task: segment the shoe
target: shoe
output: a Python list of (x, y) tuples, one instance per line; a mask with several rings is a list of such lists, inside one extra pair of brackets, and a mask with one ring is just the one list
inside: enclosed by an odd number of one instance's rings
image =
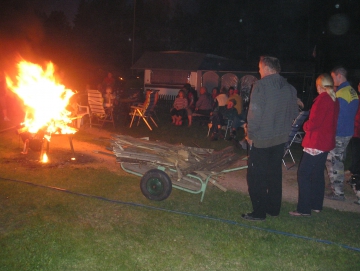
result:
[(7, 117), (4, 117), (4, 121), (9, 121), (11, 120)]
[(345, 201), (345, 196), (343, 195), (337, 195), (333, 193), (329, 193), (331, 194), (325, 195), (326, 200), (327, 199), (332, 200), (342, 201)]
[(247, 142), (244, 140), (240, 141), (239, 142), (240, 146), (241, 144), (242, 149), (247, 150)]
[(246, 214), (242, 214), (241, 217), (246, 220), (253, 221), (265, 221), (266, 218), (261, 218), (255, 217), (254, 218), (253, 213), (248, 213)]
[(279, 215), (280, 214), (276, 215), (268, 213), (266, 214), (272, 217), (278, 217)]
[(311, 210), (316, 213), (320, 213), (322, 211), (320, 210)]
[(296, 211), (292, 211), (288, 213), (292, 216), (298, 217), (303, 216), (307, 217), (311, 216), (311, 214), (307, 214), (301, 213), (295, 210)]

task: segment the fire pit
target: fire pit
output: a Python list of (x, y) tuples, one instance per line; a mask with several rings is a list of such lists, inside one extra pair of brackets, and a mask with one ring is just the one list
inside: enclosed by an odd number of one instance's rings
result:
[(76, 133), (77, 129), (69, 126), (76, 117), (71, 117), (72, 113), (68, 109), (70, 105), (70, 98), (76, 93), (62, 85), (59, 79), (55, 77), (55, 70), (54, 65), (50, 62), (43, 68), (36, 64), (25, 61), (21, 61), (17, 64), (18, 70), (15, 84), (10, 77), (6, 76), (7, 85), (22, 101), (25, 114), (25, 118), (21, 126), (17, 131), (24, 144), (22, 153), (27, 155), (29, 148), (33, 151), (40, 152), (40, 162), (48, 162), (49, 142), (53, 134), (60, 134), (68, 136), (71, 149), (73, 155), (72, 159), (75, 159), (72, 141), (72, 135)]

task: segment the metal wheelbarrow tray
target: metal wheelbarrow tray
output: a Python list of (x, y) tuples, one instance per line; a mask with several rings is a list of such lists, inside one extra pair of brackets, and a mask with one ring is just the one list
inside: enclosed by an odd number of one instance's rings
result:
[(212, 149), (199, 148), (189, 147), (181, 145), (173, 145), (162, 142), (152, 142), (145, 138), (137, 139), (129, 136), (119, 135), (113, 135), (112, 146), (117, 161), (123, 170), (134, 175), (141, 177), (140, 186), (141, 190), (145, 197), (151, 200), (164, 200), (170, 195), (173, 187), (194, 194), (201, 194), (200, 202), (202, 202), (209, 182), (225, 192), (225, 188), (217, 182), (217, 178), (225, 173), (244, 169), (248, 167), (246, 166), (231, 168), (234, 163), (240, 159), (239, 155), (234, 152), (234, 147), (228, 147), (220, 151), (216, 152)]

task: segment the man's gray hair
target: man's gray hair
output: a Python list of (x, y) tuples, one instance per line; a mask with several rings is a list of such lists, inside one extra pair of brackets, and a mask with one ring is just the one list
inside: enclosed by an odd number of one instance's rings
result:
[(274, 57), (268, 56), (261, 56), (260, 58), (260, 62), (264, 64), (265, 66), (269, 67), (269, 68), (277, 73), (280, 73), (281, 69), (280, 63), (279, 59), (278, 59)]
[(347, 78), (347, 70), (342, 66), (338, 66), (336, 67), (333, 69), (332, 69), (331, 73), (334, 73), (336, 75), (341, 74), (346, 80)]

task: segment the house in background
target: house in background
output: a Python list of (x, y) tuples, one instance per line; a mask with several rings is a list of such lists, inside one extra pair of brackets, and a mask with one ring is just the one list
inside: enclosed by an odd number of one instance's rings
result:
[(178, 91), (182, 88), (184, 84), (189, 83), (198, 91), (201, 86), (205, 86), (209, 93), (215, 87), (228, 87), (232, 86), (238, 88), (240, 80), (242, 76), (251, 74), (258, 77), (257, 62), (252, 69), (245, 67), (242, 62), (210, 54), (199, 53), (179, 51), (164, 51), (160, 52), (146, 52), (141, 57), (131, 68), (137, 70), (144, 70), (144, 89), (158, 89), (160, 95), (171, 96), (177, 95)]

